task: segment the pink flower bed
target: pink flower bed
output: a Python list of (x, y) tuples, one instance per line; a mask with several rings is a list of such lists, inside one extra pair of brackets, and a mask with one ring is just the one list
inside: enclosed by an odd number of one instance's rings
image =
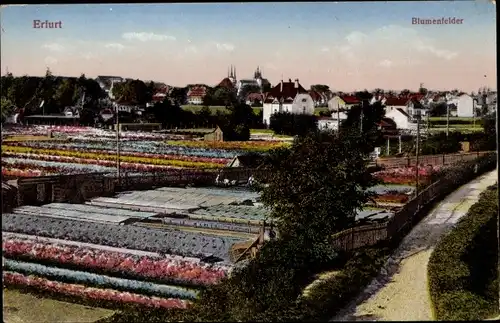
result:
[[(381, 180), (385, 183), (390, 184), (414, 184), (416, 180), (417, 167), (408, 167), (394, 168), (381, 171), (373, 173), (374, 177)], [(440, 166), (428, 166), (424, 167), (419, 167), (418, 170), (419, 179), (423, 181), (429, 180), (431, 175), (436, 172), (440, 170)]]
[(144, 256), (135, 256), (118, 252), (108, 251), (70, 245), (63, 245), (51, 243), (43, 243), (28, 239), (12, 238), (3, 238), (2, 247), (4, 256), (8, 258), (15, 257), (23, 257), (35, 260), (42, 260), (62, 264), (74, 265), (89, 270), (98, 270), (131, 276), (148, 278), (168, 282), (180, 282), (185, 284), (206, 286), (216, 284), (228, 275), (229, 267), (215, 266), (205, 263), (171, 257), (160, 259)]
[(4, 284), (12, 284), (33, 287), (43, 291), (52, 292), (73, 296), (96, 300), (102, 300), (137, 304), (160, 308), (178, 308), (185, 309), (190, 305), (189, 301), (178, 299), (168, 299), (155, 297), (151, 297), (132, 293), (116, 291), (117, 290), (95, 288), (77, 284), (71, 284), (54, 281), (35, 276), (28, 276), (13, 272), (4, 271), (3, 276)]

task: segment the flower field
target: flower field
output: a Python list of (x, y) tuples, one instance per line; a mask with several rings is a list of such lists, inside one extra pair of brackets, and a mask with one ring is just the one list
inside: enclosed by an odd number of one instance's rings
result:
[(180, 259), (170, 256), (160, 259), (145, 256), (141, 256), (76, 246), (39, 242), (33, 239), (24, 239), (8, 237), (3, 237), (2, 249), (4, 257), (29, 261), (42, 261), (62, 266), (69, 265), (69, 268), (80, 268), (85, 270), (117, 275), (123, 277), (131, 277), (149, 279), (164, 283), (180, 283), (184, 285), (207, 286), (217, 283), (229, 273), (229, 267), (220, 265), (211, 265), (186, 259)]
[(234, 150), (255, 151), (259, 151), (263, 152), (267, 151), (271, 149), (289, 146), (290, 144), (286, 142), (282, 141), (255, 141), (233, 142), (217, 142), (195, 141), (189, 141), (167, 141), (167, 145), (178, 146), (182, 146), (192, 148), (200, 148), (219, 149)]
[(51, 292), (88, 299), (101, 301), (102, 300), (125, 303), (133, 303), (150, 307), (167, 308), (186, 308), (190, 305), (187, 300), (152, 297), (126, 292), (122, 292), (111, 289), (104, 289), (89, 287), (79, 284), (70, 284), (52, 280), (32, 275), (26, 275), (15, 272), (3, 270), (3, 283), (16, 286), (23, 286), (34, 287), (42, 291)]
[[(373, 174), (374, 177), (382, 181), (387, 184), (412, 185), (416, 185), (416, 181), (417, 167), (405, 167), (403, 168), (393, 168), (380, 171)], [(440, 166), (428, 166), (426, 167), (418, 167), (418, 173), (420, 182), (424, 183), (430, 181), (432, 174), (440, 170)]]

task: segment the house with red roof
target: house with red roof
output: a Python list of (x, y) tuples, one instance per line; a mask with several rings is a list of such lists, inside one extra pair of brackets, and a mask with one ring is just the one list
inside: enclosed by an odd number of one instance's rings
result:
[(256, 104), (262, 104), (264, 101), (264, 95), (260, 93), (249, 93), (246, 98), (246, 100), (245, 100), (247, 105), (251, 105), (252, 106)]
[(361, 102), (356, 96), (350, 95), (337, 95), (328, 101), (328, 107), (330, 111), (338, 111), (338, 110), (342, 111), (349, 110), (352, 106), (360, 104)]
[(270, 118), (273, 113), (287, 112), (295, 114), (303, 114), (314, 115), (314, 102), (308, 91), (304, 89), (297, 78), (293, 83), (290, 78), (288, 82), (282, 81), (271, 89), (266, 95), (263, 106), (263, 122), (268, 125), (270, 124)]
[(194, 87), (190, 88), (187, 94), (187, 98), (188, 104), (196, 105), (200, 105), (203, 104), (203, 100), (206, 95), (207, 91), (205, 87), (201, 86), (196, 86), (198, 87)]

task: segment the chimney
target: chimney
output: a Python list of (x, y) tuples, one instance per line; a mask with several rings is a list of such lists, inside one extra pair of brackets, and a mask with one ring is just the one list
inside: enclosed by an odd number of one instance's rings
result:
[(289, 83), (293, 82), (291, 81), (293, 80), (289, 79)]
[(295, 79), (295, 88), (298, 89), (299, 87), (299, 80), (297, 79)]
[(280, 92), (283, 92), (283, 80), (281, 80), (280, 88)]

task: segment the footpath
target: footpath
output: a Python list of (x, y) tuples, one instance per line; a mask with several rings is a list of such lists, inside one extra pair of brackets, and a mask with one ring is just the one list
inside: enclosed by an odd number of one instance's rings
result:
[(471, 206), (478, 201), (479, 195), (488, 187), (495, 184), (497, 179), (497, 170), (485, 174), (464, 185), (449, 195), (434, 208), (405, 238), (389, 259), (379, 275), (353, 302), (340, 312), (332, 321), (408, 321), (433, 320), (431, 305), (428, 289), (427, 267), (432, 252), (440, 238), (450, 231), (458, 220), (465, 215)]

